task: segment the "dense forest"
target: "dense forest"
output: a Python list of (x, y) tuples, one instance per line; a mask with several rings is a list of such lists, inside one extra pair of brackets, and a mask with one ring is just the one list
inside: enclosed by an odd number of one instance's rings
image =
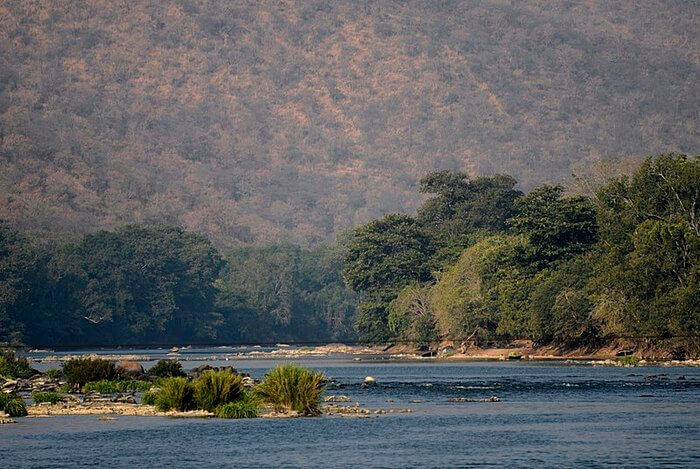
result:
[(4, 222), (0, 227), (0, 342), (23, 343), (34, 345), (108, 345), (227, 342), (316, 341), (342, 340), (355, 337), (352, 326), (357, 296), (344, 286), (341, 276), (341, 257), (332, 247), (305, 250), (290, 246), (233, 250), (222, 256), (205, 237), (175, 227), (130, 225), (113, 231), (102, 231), (86, 236), (77, 242), (48, 245), (28, 238)]
[(511, 173), (525, 192), (542, 183), (564, 183), (571, 172), (582, 172), (599, 161), (671, 151), (694, 152), (698, 145), (698, 2), (650, 0), (632, 2), (528, 1), (255, 0), (25, 1), (0, 1), (0, 217), (30, 236), (77, 242), (80, 236), (131, 224), (167, 224), (204, 234), (217, 249), (288, 242), (311, 249), (352, 227), (393, 212), (412, 213), (425, 199), (415, 188), (419, 179), (432, 170), (449, 170), (474, 176)]
[(526, 337), (540, 344), (584, 345), (601, 344), (612, 338), (649, 338), (682, 354), (700, 352), (700, 158), (673, 153), (645, 159), (631, 174), (610, 178), (602, 184), (593, 176), (580, 183), (593, 195), (574, 194), (560, 186), (542, 185), (525, 194), (516, 188), (516, 179), (505, 175), (470, 178), (463, 172), (435, 171), (420, 179), (420, 191), (427, 199), (414, 215), (391, 214), (352, 229), (331, 244), (310, 250), (288, 245), (232, 249), (221, 254), (205, 237), (176, 227), (131, 225), (84, 236), (78, 241), (55, 243), (25, 236), (7, 223), (0, 224), (0, 342), (54, 345), (180, 343), (362, 340), (375, 342), (408, 341), (419, 344), (439, 340), (477, 343)]
[(561, 186), (541, 185), (525, 195), (514, 189), (515, 180), (504, 175), (469, 179), (465, 174), (445, 171), (432, 173), (421, 180), (421, 191), (432, 195), (413, 216), (389, 215), (356, 228), (347, 243), (344, 272), (347, 284), (362, 295), (355, 326), (366, 340), (383, 341), (397, 338), (423, 343), (443, 339), (481, 343), (496, 339), (528, 338), (536, 342), (575, 345), (602, 343), (611, 338), (653, 339), (662, 346), (673, 347), (680, 354), (700, 352), (700, 159), (675, 153), (646, 159), (632, 175), (612, 178), (595, 190), (594, 197), (567, 194)]

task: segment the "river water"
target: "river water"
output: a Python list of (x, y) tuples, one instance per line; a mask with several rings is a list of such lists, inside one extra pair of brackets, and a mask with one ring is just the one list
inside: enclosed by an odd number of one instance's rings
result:
[[(613, 466), (640, 467), (667, 465), (700, 468), (700, 369), (680, 367), (614, 368), (540, 362), (408, 362), (366, 357), (336, 356), (298, 359), (294, 362), (323, 371), (331, 380), (325, 394), (343, 394), (369, 408), (410, 408), (414, 412), (374, 415), (370, 418), (330, 417), (291, 419), (252, 419), (248, 420), (182, 419), (119, 416), (115, 421), (99, 421), (96, 416), (66, 416), (18, 419), (18, 424), (0, 426), (0, 467), (222, 467), (450, 467), (461, 466), (528, 467)], [(285, 360), (249, 359), (222, 361), (258, 379), (272, 366)], [(502, 402), (449, 402), (451, 398), (478, 399), (499, 396)], [(366, 375), (376, 377), (377, 385), (363, 388), (362, 382)], [(201, 365), (204, 361), (183, 361), (185, 368)]]

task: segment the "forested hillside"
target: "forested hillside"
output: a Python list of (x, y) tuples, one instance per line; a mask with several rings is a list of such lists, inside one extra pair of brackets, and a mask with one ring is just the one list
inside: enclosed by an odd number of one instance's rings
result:
[(698, 4), (692, 1), (600, 2), (299, 1), (37, 1), (11, 0), (0, 3), (0, 216), (28, 234), (87, 233), (131, 223), (166, 223), (204, 234), (218, 247), (284, 242), (313, 247), (338, 232), (390, 212), (412, 213), (424, 199), (416, 189), (421, 176), (436, 168), (460, 171), (472, 176), (511, 173), (525, 192), (541, 183), (563, 181), (573, 171), (583, 171), (598, 160), (627, 155), (645, 155), (677, 150), (693, 153), (698, 148)]

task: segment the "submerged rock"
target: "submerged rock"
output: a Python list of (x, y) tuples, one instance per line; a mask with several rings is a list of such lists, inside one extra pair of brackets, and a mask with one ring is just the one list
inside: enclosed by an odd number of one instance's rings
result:
[(325, 396), (325, 402), (351, 402), (351, 400), (349, 397), (342, 395), (333, 395), (329, 396)]
[(491, 396), (487, 398), (470, 398), (462, 397), (452, 398), (448, 399), (448, 402), (501, 402), (501, 398), (497, 396)]

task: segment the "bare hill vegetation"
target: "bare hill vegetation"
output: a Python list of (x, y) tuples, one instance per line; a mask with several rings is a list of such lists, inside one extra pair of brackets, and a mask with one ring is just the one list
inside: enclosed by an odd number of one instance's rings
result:
[(421, 201), (416, 181), (431, 169), (463, 170), (472, 175), (505, 172), (516, 176), (523, 189), (567, 178), (572, 171), (603, 159), (676, 150), (692, 153), (698, 148), (698, 3), (694, 1), (585, 2), (307, 1), (76, 1), (72, 2), (9, 0), (0, 4), (0, 216), (25, 229), (81, 234), (130, 222), (172, 223), (204, 233), (219, 246), (287, 241), (312, 246), (344, 229), (392, 211), (413, 211)]

